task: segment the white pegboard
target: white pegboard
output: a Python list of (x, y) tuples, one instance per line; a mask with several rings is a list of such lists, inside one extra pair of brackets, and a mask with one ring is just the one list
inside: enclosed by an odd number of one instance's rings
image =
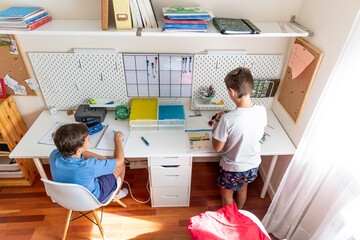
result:
[[(215, 98), (224, 100), (224, 109), (234, 109), (235, 105), (229, 96), (224, 81), (225, 76), (232, 70), (238, 67), (243, 67), (244, 66), (250, 69), (254, 79), (264, 80), (273, 79), (279, 79), (281, 69), (280, 68), (282, 64), (282, 55), (224, 55), (220, 56), (216, 55), (195, 55), (192, 94), (192, 100), (191, 109), (195, 109), (194, 103), (196, 98), (201, 98), (200, 89), (204, 87), (208, 87), (212, 84), (216, 92)], [(263, 105), (267, 108), (271, 106), (272, 98), (252, 98), (253, 103)], [(211, 104), (209, 107), (201, 107), (200, 110), (212, 110)]]
[(86, 54), (64, 53), (29, 53), (29, 56), (46, 102), (48, 108), (56, 107), (60, 110), (75, 109), (81, 104), (87, 104), (89, 99), (94, 98), (120, 99), (120, 104), (127, 104), (128, 100), (125, 83), (122, 54)]

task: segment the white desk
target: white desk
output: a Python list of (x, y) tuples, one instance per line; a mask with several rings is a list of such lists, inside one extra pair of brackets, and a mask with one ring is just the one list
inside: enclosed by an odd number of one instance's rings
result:
[[(128, 139), (124, 150), (126, 158), (157, 157), (202, 157), (219, 156), (219, 153), (188, 153), (187, 149), (186, 134), (184, 131), (162, 131), (158, 132), (148, 131), (141, 132), (131, 132)], [(41, 177), (47, 178), (46, 174), (39, 158), (48, 158), (55, 146), (50, 145), (38, 144), (38, 142), (53, 126), (57, 122), (75, 122), (74, 115), (68, 116), (64, 110), (55, 115), (50, 115), (49, 110), (44, 110), (25, 135), (15, 148), (10, 155), (11, 158), (33, 158)], [(261, 154), (273, 156), (260, 197), (264, 199), (278, 156), (281, 155), (294, 155), (295, 148), (271, 110), (268, 110), (268, 124), (275, 129), (267, 127), (264, 131), (270, 135), (261, 148)], [(210, 112), (202, 111), (203, 117), (188, 118), (188, 115), (193, 115), (193, 111), (186, 111), (187, 119), (187, 129), (199, 128), (205, 129), (210, 127), (206, 124), (215, 112)], [(120, 125), (124, 127), (129, 127), (127, 120), (115, 120), (113, 111), (108, 111), (104, 124)], [(114, 152), (94, 149), (88, 149), (93, 152), (105, 156), (112, 156)], [(150, 147), (146, 146), (140, 138), (142, 135), (149, 141)]]

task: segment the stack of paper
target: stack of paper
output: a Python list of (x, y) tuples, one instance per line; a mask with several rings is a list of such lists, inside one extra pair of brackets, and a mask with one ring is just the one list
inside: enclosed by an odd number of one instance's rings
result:
[(0, 29), (24, 30), (32, 30), (50, 21), (51, 17), (49, 16), (47, 11), (43, 8), (39, 7), (12, 7), (0, 12)]
[(163, 8), (164, 22), (164, 26), (163, 31), (166, 32), (207, 32), (207, 21), (210, 21), (213, 17), (212, 12), (208, 9), (201, 7), (175, 7), (171, 8)]

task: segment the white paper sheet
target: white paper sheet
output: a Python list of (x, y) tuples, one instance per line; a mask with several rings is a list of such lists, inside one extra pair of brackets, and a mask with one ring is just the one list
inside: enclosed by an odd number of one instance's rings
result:
[(29, 78), (31, 79), (26, 79), (25, 81), (29, 86), (32, 90), (35, 90), (39, 88), (38, 84), (35, 79)]
[[(58, 129), (62, 126), (66, 124), (71, 124), (69, 123), (56, 122), (55, 124), (47, 133), (42, 139), (38, 141), (39, 144), (54, 145), (55, 145), (53, 139), (53, 135), (56, 131)], [(103, 128), (105, 129), (103, 129), (98, 132), (94, 134), (90, 135), (90, 144), (89, 149), (94, 149), (98, 143), (100, 139), (103, 134), (106, 127)]]
[(10, 77), (11, 76), (7, 75), (4, 77), (4, 81), (5, 85), (6, 85), (12, 89), (14, 89), (14, 87), (18, 85), (18, 82)]
[(13, 89), (15, 94), (22, 95), (27, 95), (27, 92), (25, 86), (21, 85), (17, 85), (13, 87), (15, 88)]
[(110, 125), (108, 125), (104, 133), (97, 146), (96, 145), (96, 149), (103, 150), (115, 150), (114, 135), (114, 131), (119, 131), (123, 133), (123, 141), (122, 144), (124, 149), (128, 137), (130, 133), (130, 130), (126, 128), (118, 126)]

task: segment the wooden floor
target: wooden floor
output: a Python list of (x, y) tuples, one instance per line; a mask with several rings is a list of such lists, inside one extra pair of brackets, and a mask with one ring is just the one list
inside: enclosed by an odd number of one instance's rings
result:
[[(189, 218), (206, 211), (212, 211), (221, 208), (221, 197), (216, 182), (218, 167), (218, 163), (194, 163), (193, 168), (190, 207), (166, 208), (151, 208), (150, 202), (145, 204), (138, 203), (129, 196), (121, 200), (129, 207), (124, 209), (114, 202), (104, 208), (103, 227), (108, 239), (191, 239), (186, 228)], [(42, 240), (61, 239), (66, 218), (67, 210), (51, 202), (47, 196), (43, 185), (38, 176), (32, 187), (0, 187), (0, 239), (9, 240)], [(262, 200), (259, 196), (263, 182), (259, 176), (253, 183), (249, 184), (247, 202), (243, 208), (253, 213), (261, 220), (265, 214), (271, 201), (268, 195)], [(102, 239), (97, 227), (85, 218), (81, 218), (70, 223), (66, 239)], [(134, 197), (142, 201), (146, 200), (149, 196), (145, 186), (147, 182), (147, 170), (143, 169), (135, 170), (128, 169), (125, 180), (130, 183)], [(48, 165), (44, 165), (46, 172), (50, 176)]]

